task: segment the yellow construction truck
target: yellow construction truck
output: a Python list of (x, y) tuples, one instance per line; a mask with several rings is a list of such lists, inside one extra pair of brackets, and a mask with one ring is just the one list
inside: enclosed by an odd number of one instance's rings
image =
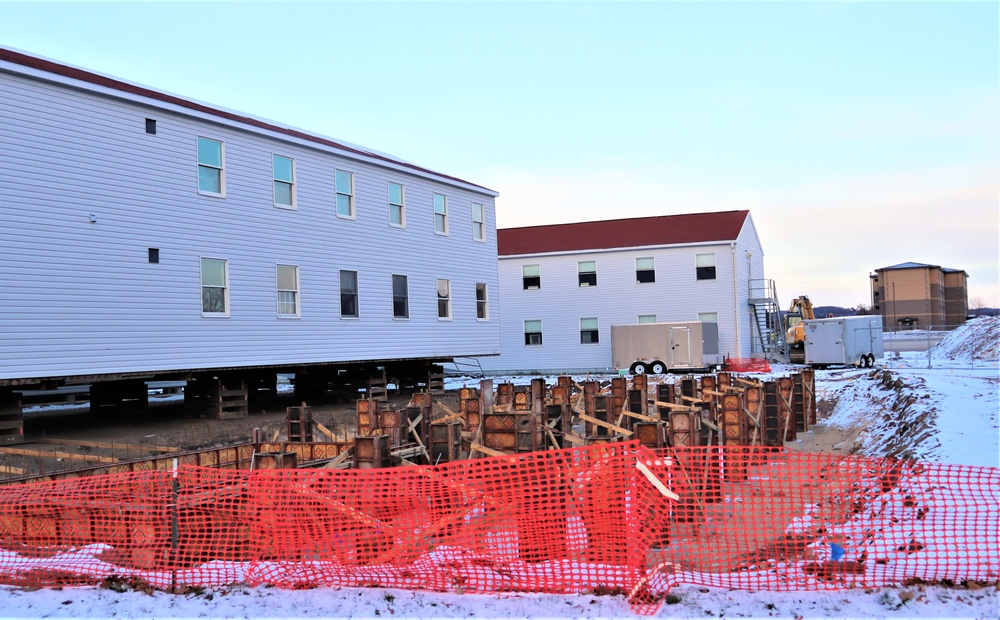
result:
[(798, 297), (791, 302), (789, 309), (785, 316), (785, 339), (791, 363), (805, 363), (805, 332), (803, 320), (815, 320), (815, 316), (812, 303), (807, 295)]

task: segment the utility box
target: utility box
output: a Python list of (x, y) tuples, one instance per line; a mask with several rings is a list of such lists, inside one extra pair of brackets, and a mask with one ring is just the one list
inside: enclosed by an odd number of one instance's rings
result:
[(675, 370), (689, 371), (696, 370), (708, 370), (720, 364), (718, 328), (716, 323), (692, 322), (680, 322), (615, 325), (611, 326), (612, 365), (616, 370), (626, 369), (633, 374), (659, 374)]
[(804, 354), (806, 364), (813, 366), (842, 365), (856, 365), (862, 367), (870, 367), (874, 365), (874, 360), (884, 357), (882, 317), (873, 315), (807, 320), (803, 321), (805, 336)]

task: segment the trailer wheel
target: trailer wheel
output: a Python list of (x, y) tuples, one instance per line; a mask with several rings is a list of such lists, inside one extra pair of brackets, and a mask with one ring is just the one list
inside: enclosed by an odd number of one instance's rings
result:
[(873, 353), (868, 353), (870, 354), (866, 354), (866, 364), (867, 368), (873, 368), (875, 363), (875, 357)]
[(654, 361), (649, 368), (649, 373), (659, 375), (664, 373), (666, 369), (665, 364), (660, 361)]
[(636, 362), (631, 366), (630, 370), (631, 374), (636, 375), (642, 375), (647, 373), (647, 369), (645, 364), (641, 362)]

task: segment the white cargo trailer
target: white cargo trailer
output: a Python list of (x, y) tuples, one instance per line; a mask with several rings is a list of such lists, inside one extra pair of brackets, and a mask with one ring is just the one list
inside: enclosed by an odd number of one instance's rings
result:
[(616, 370), (628, 369), (631, 374), (659, 374), (675, 370), (710, 370), (722, 362), (718, 353), (718, 329), (716, 324), (695, 321), (616, 325), (611, 326), (612, 364)]
[(807, 320), (803, 321), (805, 336), (804, 352), (806, 364), (814, 366), (843, 365), (855, 365), (861, 367), (872, 367), (875, 360), (884, 356), (882, 318), (869, 315)]

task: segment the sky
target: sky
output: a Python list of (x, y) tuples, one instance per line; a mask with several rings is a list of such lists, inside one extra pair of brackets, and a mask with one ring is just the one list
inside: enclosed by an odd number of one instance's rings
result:
[(967, 271), (970, 306), (1000, 307), (1000, 70), (1000, 5), (996, 2), (554, 2), (546, 3), (488, 2), (171, 2), (0, 2), (0, 44), (367, 147), (497, 190), (497, 224), (504, 227), (749, 208), (763, 246), (766, 277), (774, 279), (782, 304), (806, 294), (818, 305), (870, 305), (869, 275), (877, 268), (911, 261)]

